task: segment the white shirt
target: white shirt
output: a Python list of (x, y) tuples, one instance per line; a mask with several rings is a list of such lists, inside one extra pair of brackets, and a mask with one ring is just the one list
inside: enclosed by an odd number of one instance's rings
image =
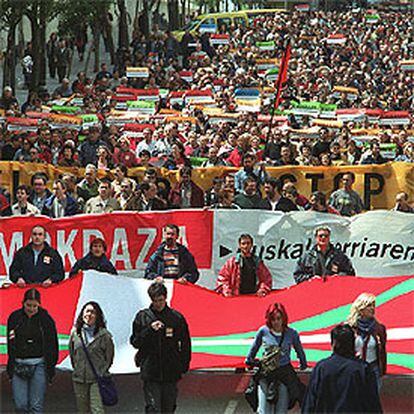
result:
[[(377, 359), (376, 347), (376, 343), (375, 338), (371, 335), (370, 334), (366, 355), (366, 362), (370, 363), (376, 361)], [(362, 356), (362, 352), (364, 340), (363, 340), (362, 336), (358, 335), (357, 334), (355, 341), (355, 345), (356, 355), (361, 358)]]
[(26, 211), (23, 215), (22, 210), (18, 203), (15, 203), (12, 207), (12, 216), (21, 216), (36, 215), (40, 215), (41, 213), (39, 209), (31, 203), (27, 203)]
[(139, 142), (137, 146), (136, 147), (136, 157), (139, 158), (142, 151), (145, 150), (149, 151), (151, 155), (152, 156), (156, 149), (156, 142), (152, 141), (148, 144), (144, 139), (143, 141)]

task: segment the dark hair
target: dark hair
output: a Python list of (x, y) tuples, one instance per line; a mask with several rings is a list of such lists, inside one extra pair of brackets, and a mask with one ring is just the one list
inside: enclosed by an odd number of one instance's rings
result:
[(90, 250), (91, 250), (93, 245), (96, 244), (102, 244), (105, 252), (106, 252), (107, 248), (107, 245), (105, 241), (101, 238), (97, 237), (98, 238), (94, 238), (90, 243)]
[(248, 175), (243, 184), (243, 188), (245, 189), (247, 187), (248, 183), (253, 182), (257, 185), (257, 181), (256, 180), (253, 176), (249, 175)]
[(128, 170), (128, 168), (123, 164), (118, 164), (114, 167), (117, 168), (119, 168), (125, 176), (127, 176)]
[(34, 181), (38, 179), (42, 179), (45, 185), (46, 183), (47, 185), (48, 177), (43, 173), (35, 173), (31, 178), (31, 186), (35, 185), (34, 184)]
[(144, 174), (149, 175), (156, 175), (157, 173), (156, 169), (154, 168), (150, 168), (146, 169), (146, 170)]
[(253, 237), (249, 234), (245, 233), (247, 234), (241, 234), (239, 237), (238, 241), (239, 245), (241, 241), (243, 239), (249, 239), (253, 245), (254, 242)]
[(26, 192), (26, 194), (29, 194), (30, 192), (29, 187), (25, 185), (19, 185), (16, 190), (16, 194), (17, 192), (17, 191), (21, 190)]
[(108, 185), (110, 189), (111, 187), (111, 181), (107, 178), (105, 177), (101, 179), (100, 182), (99, 186), (103, 184)]
[(242, 159), (242, 163), (245, 159), (249, 158), (252, 159), (256, 159), (256, 155), (254, 153), (250, 152), (247, 152), (243, 154)]
[(177, 234), (178, 237), (179, 233), (179, 227), (175, 224), (170, 223), (166, 225), (165, 228), (167, 228), (175, 230)]
[(83, 320), (83, 315), (85, 308), (89, 305), (91, 305), (94, 309), (96, 314), (96, 318), (94, 334), (95, 335), (98, 333), (101, 328), (106, 328), (106, 322), (104, 317), (103, 312), (100, 306), (97, 302), (93, 301), (88, 301), (90, 302), (85, 303), (82, 308), (76, 320), (75, 325), (76, 332), (79, 336), (81, 334), (81, 330), (84, 323)]
[(29, 300), (35, 300), (40, 303), (41, 303), (41, 296), (39, 291), (35, 288), (31, 288), (24, 293), (23, 302), (24, 303)]
[(149, 157), (151, 157), (151, 153), (147, 150), (143, 149), (139, 154), (139, 157), (143, 157), (145, 155)]
[(338, 325), (331, 330), (331, 343), (334, 353), (342, 356), (347, 358), (351, 358), (355, 356), (355, 335), (353, 329), (347, 324), (342, 325)]
[(191, 178), (192, 168), (188, 166), (185, 166), (181, 168), (180, 172), (180, 176), (187, 175), (189, 175)]
[(67, 191), (67, 186), (65, 182), (61, 179), (56, 179), (55, 181), (54, 179), (54, 184), (60, 184), (63, 190)]
[(161, 296), (167, 297), (167, 289), (163, 283), (155, 282), (151, 284), (148, 289), (148, 295), (150, 296), (151, 300), (153, 300), (158, 297)]
[(139, 189), (142, 192), (140, 193), (145, 192), (149, 190), (152, 183), (151, 184), (148, 182), (144, 182), (140, 184)]
[(282, 317), (282, 329), (285, 330), (288, 326), (288, 316), (285, 307), (280, 303), (276, 302), (268, 307), (268, 308), (265, 315), (266, 321), (266, 325), (270, 328), (272, 327), (271, 322), (272, 318), (278, 313), (280, 313)]
[(351, 178), (353, 183), (355, 180), (355, 174), (353, 172), (349, 171), (346, 172), (344, 172), (341, 177), (342, 179), (345, 175), (349, 175)]
[(326, 206), (326, 196), (323, 192), (319, 191), (316, 191), (311, 194), (311, 197), (315, 197), (315, 200), (319, 203), (324, 206)]
[(282, 189), (283, 185), (281, 180), (277, 178), (273, 177), (269, 177), (265, 179), (265, 184), (269, 184), (270, 185), (280, 193), (282, 192)]

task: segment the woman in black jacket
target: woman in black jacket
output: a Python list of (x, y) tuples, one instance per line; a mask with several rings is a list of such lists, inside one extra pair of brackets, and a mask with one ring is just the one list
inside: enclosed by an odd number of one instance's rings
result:
[(43, 411), (43, 405), (47, 382), (51, 382), (55, 374), (55, 369), (58, 359), (58, 340), (55, 322), (46, 310), (40, 307), (40, 292), (33, 287), (25, 292), (22, 308), (15, 311), (9, 316), (7, 326), (8, 361), (7, 366), (7, 372), (12, 381), (12, 388), (16, 411), (21, 412), (34, 412), (39, 413)]
[(118, 275), (117, 271), (106, 255), (107, 246), (104, 240), (100, 238), (95, 238), (90, 244), (90, 252), (85, 256), (77, 261), (72, 268), (69, 273), (69, 277), (73, 277), (81, 271), (94, 269), (98, 271)]

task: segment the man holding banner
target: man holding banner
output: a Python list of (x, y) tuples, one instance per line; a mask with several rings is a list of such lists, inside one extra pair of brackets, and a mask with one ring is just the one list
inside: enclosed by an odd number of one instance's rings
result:
[(331, 230), (327, 227), (323, 226), (317, 228), (315, 231), (316, 244), (311, 250), (305, 253), (303, 257), (299, 259), (294, 274), (295, 282), (298, 284), (316, 277), (321, 277), (325, 282), (327, 277), (336, 275), (341, 276), (355, 276), (355, 271), (349, 258), (340, 250), (334, 247), (330, 242)]
[(226, 297), (237, 296), (243, 294), (255, 294), (260, 297), (266, 296), (272, 290), (272, 277), (269, 270), (261, 259), (253, 253), (253, 237), (249, 234), (242, 234), (239, 238), (239, 247), (238, 252), (235, 256), (228, 259), (221, 269), (218, 277), (216, 291)]

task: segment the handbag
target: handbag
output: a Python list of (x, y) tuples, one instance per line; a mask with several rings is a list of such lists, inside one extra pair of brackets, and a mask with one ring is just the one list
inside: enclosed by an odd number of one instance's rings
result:
[(22, 379), (27, 380), (31, 379), (34, 375), (36, 369), (36, 365), (30, 365), (16, 362), (13, 369), (13, 373)]
[(85, 353), (90, 366), (97, 381), (100, 394), (102, 399), (103, 405), (108, 406), (115, 406), (118, 402), (118, 393), (114, 382), (111, 376), (99, 376), (93, 364), (86, 346), (81, 333), (80, 337), (83, 349)]
[(280, 339), (279, 345), (274, 345), (267, 348), (266, 352), (263, 357), (260, 364), (261, 368), (261, 373), (265, 376), (271, 374), (277, 370), (280, 366), (281, 347), (284, 337), (284, 331)]

